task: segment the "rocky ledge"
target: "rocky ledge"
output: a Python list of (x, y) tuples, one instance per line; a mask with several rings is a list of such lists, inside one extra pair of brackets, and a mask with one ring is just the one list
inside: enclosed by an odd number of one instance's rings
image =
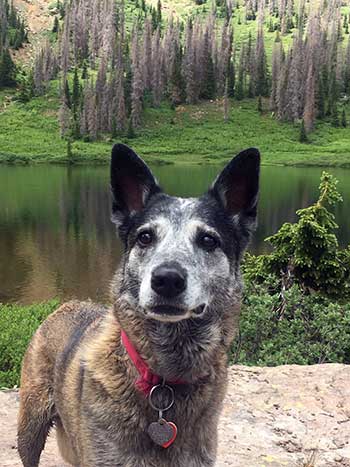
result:
[[(292, 365), (268, 368), (233, 366), (229, 370), (229, 384), (219, 428), (219, 453), (216, 467), (275, 467), (279, 466), (302, 467), (350, 467), (350, 366), (335, 364), (325, 364), (312, 366), (302, 366)], [(0, 467), (21, 466), (17, 453), (15, 439), (18, 402), (18, 393), (14, 391), (0, 392)], [(40, 465), (44, 467), (65, 467), (59, 456), (53, 434), (49, 439), (42, 457)]]

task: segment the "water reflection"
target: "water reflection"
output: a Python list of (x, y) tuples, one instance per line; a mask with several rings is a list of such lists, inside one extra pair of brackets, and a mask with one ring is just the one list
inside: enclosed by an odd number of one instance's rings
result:
[[(121, 254), (121, 248), (109, 218), (110, 204), (107, 167), (62, 167), (39, 166), (35, 167), (0, 167), (0, 302), (17, 301), (24, 303), (44, 300), (57, 296), (63, 299), (74, 297), (108, 301), (109, 284)], [(262, 241), (277, 230), (283, 222), (296, 220), (295, 211), (316, 200), (321, 169), (305, 169), (264, 167), (262, 171), (262, 186), (259, 211), (259, 226), (250, 249), (257, 254), (268, 251), (268, 244)], [(171, 194), (182, 196), (196, 196), (203, 192), (215, 177), (220, 168), (199, 166), (193, 167), (164, 166), (152, 168), (163, 187)], [(340, 180), (339, 187), (345, 202), (336, 210), (337, 220), (340, 225), (338, 235), (343, 246), (350, 241), (349, 217), (350, 171), (338, 169), (330, 171)]]

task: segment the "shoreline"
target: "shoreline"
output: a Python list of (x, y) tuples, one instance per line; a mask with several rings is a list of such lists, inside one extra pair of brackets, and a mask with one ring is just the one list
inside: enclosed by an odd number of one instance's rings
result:
[[(96, 167), (107, 166), (111, 163), (109, 157), (103, 158), (89, 158), (79, 155), (75, 155), (73, 160), (69, 160), (64, 156), (55, 158), (41, 159), (37, 156), (33, 159), (18, 155), (8, 155), (4, 161), (4, 156), (0, 154), (0, 166), (41, 166), (45, 165), (52, 166), (56, 165), (61, 166), (83, 166)], [(182, 160), (169, 160), (156, 157), (150, 157), (146, 156), (142, 156), (146, 163), (156, 166), (204, 166), (222, 166), (229, 161), (231, 156), (220, 159), (202, 159), (206, 156), (202, 156), (196, 161), (192, 160), (188, 161)], [(348, 161), (342, 162), (337, 160), (324, 162), (310, 161), (281, 162), (267, 161), (262, 161), (261, 166), (274, 167), (314, 168), (333, 168), (350, 169), (350, 157)]]

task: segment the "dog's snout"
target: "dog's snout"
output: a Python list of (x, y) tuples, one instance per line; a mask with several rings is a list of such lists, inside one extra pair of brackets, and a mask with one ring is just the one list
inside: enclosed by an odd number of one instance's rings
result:
[(179, 295), (186, 289), (187, 283), (186, 272), (181, 268), (177, 266), (173, 265), (160, 265), (153, 271), (151, 281), (151, 286), (154, 291), (161, 296), (167, 298), (173, 298)]

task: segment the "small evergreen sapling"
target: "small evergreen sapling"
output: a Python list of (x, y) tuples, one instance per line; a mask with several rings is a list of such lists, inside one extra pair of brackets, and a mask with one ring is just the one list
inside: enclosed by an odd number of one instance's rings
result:
[(337, 227), (334, 214), (327, 209), (332, 207), (343, 200), (337, 189), (337, 180), (330, 174), (323, 172), (319, 189), (320, 193), (318, 201), (309, 207), (296, 211), (299, 218), (297, 223), (285, 223), (276, 234), (266, 239), (273, 245), (274, 249), (271, 254), (258, 257), (248, 257), (246, 268), (250, 280), (264, 281), (270, 273), (283, 281), (285, 277), (289, 277), (291, 282), (299, 284), (308, 294), (317, 291), (331, 298), (346, 300), (350, 298), (350, 246), (346, 249), (340, 249), (334, 231)]

